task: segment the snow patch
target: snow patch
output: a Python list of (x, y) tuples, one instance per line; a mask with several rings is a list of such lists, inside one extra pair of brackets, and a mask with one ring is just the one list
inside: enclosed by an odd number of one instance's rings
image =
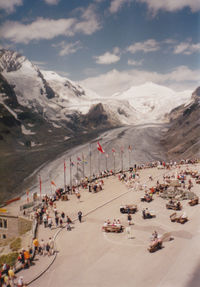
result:
[(54, 123), (51, 124), (56, 128), (60, 128), (62, 127)]
[(65, 135), (64, 140), (67, 140), (71, 138), (67, 136), (66, 136)]
[(28, 135), (33, 135), (36, 133), (31, 131), (27, 129), (26, 129), (24, 125), (21, 125), (21, 130), (23, 134)]

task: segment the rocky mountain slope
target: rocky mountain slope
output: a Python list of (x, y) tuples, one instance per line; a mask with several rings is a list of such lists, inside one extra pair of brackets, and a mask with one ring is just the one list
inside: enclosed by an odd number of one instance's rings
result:
[(187, 103), (171, 111), (170, 115), (169, 113), (170, 126), (168, 130), (164, 135), (162, 142), (167, 151), (169, 157), (181, 159), (182, 158), (191, 158), (200, 157), (200, 87), (195, 90), (192, 96), (191, 100)]
[[(31, 175), (34, 171), (45, 162), (52, 159), (65, 150), (94, 138), (101, 132), (114, 127), (118, 126), (118, 123), (111, 120), (101, 104), (91, 104), (83, 114), (77, 107), (82, 107), (86, 94), (85, 90), (69, 81), (65, 79), (62, 85), (62, 94), (57, 87), (61, 86), (61, 81), (51, 87), (37, 67), (32, 64), (24, 57), (18, 55), (17, 53), (4, 50), (0, 52), (0, 155), (1, 159), (0, 164), (0, 174), (3, 179), (0, 183), (0, 202), (20, 192), (25, 179)], [(77, 108), (74, 108), (75, 101)], [(29, 182), (28, 178), (27, 187)]]

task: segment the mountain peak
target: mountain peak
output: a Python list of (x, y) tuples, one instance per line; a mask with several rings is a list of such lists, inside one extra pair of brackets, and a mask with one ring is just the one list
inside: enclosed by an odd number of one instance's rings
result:
[(0, 50), (0, 72), (6, 71), (7, 72), (11, 72), (16, 71), (20, 69), (24, 61), (25, 62), (27, 60), (25, 56), (23, 56), (17, 52), (11, 50), (1, 49)]

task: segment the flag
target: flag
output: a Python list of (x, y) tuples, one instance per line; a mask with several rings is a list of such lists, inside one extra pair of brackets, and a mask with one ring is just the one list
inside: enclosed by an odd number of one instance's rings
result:
[(77, 161), (81, 161), (80, 162), (82, 161), (80, 157), (77, 157)]
[(132, 150), (132, 148), (130, 144), (128, 147), (129, 152), (133, 151)]
[(29, 202), (29, 190), (26, 191), (27, 198), (27, 202)]
[(115, 153), (116, 152), (114, 148), (112, 148), (112, 152)]
[(56, 185), (54, 181), (50, 181), (52, 182), (50, 183), (56, 187)]
[(70, 166), (73, 167), (75, 165), (74, 162), (73, 163), (70, 156)]
[(87, 164), (88, 163), (85, 159), (84, 154), (82, 154), (82, 162), (83, 164)]
[(64, 159), (64, 173), (66, 170), (66, 164)]
[(97, 149), (102, 153), (104, 153), (104, 151), (102, 147), (98, 141), (97, 145)]

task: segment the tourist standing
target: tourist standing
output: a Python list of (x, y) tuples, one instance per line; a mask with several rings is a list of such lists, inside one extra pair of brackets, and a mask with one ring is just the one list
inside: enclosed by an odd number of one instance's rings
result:
[(48, 243), (50, 247), (50, 252), (52, 256), (54, 253), (54, 241), (50, 236), (49, 238), (49, 242)]
[(78, 219), (81, 224), (82, 221), (82, 212), (80, 210), (78, 213)]

